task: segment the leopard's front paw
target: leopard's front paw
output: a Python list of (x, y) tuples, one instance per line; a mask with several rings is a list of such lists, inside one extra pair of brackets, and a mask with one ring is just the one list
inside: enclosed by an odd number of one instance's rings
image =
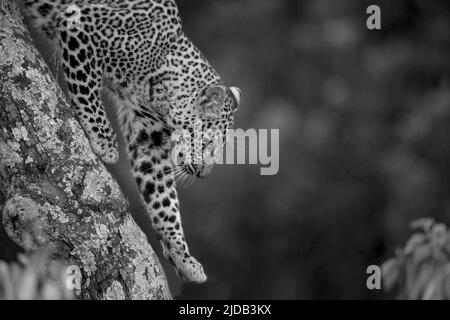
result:
[(186, 282), (190, 282), (203, 283), (207, 281), (207, 276), (204, 271), (202, 264), (200, 263), (193, 257), (188, 253), (177, 253), (175, 250), (167, 248), (161, 240), (164, 256), (171, 262), (180, 278)]
[[(186, 258), (186, 257), (181, 258), (177, 256), (173, 261), (176, 265), (176, 269), (180, 278), (187, 282), (203, 283), (207, 281), (207, 276), (204, 271), (204, 269), (201, 263), (197, 261), (194, 257), (190, 256)], [(175, 259), (179, 259), (176, 263)]]
[(119, 154), (117, 141), (115, 137), (110, 139), (104, 138), (100, 139), (96, 137), (90, 141), (92, 149), (97, 156), (105, 163), (110, 164), (114, 164), (118, 162), (119, 158)]

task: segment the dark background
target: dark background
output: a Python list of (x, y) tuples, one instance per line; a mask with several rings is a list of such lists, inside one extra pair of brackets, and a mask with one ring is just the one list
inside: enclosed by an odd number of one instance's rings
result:
[[(450, 88), (450, 1), (402, 1), (318, 0), (310, 1), (284, 0), (179, 0), (179, 5), (186, 32), (220, 73), (227, 84), (241, 87), (245, 97), (236, 118), (236, 128), (280, 129), (280, 173), (275, 176), (260, 176), (258, 166), (218, 166), (207, 180), (197, 182), (189, 188), (180, 190), (184, 223), (191, 251), (204, 265), (210, 281), (204, 285), (181, 284), (167, 261), (163, 261), (173, 294), (179, 298), (208, 299), (329, 299), (386, 298), (386, 293), (369, 291), (366, 286), (366, 268), (373, 264), (380, 264), (393, 255), (396, 247), (401, 246), (410, 235), (409, 222), (420, 217), (433, 217), (448, 224), (450, 217)], [(114, 175), (119, 179), (132, 206), (135, 218), (148, 235), (155, 249), (162, 254), (140, 202), (123, 155), (121, 163), (111, 168)], [(382, 31), (366, 29), (366, 8), (371, 4), (380, 5), (382, 14)], [(12, 259), (14, 249), (2, 234), (0, 238), (0, 258)], [(46, 46), (39, 41), (40, 49), (46, 50)]]

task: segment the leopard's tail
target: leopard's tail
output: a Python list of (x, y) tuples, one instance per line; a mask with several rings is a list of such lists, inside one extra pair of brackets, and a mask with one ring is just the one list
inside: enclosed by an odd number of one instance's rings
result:
[(71, 0), (21, 0), (23, 10), (25, 14), (31, 21), (35, 27), (41, 30), (51, 39), (55, 39), (56, 37), (58, 25), (60, 24), (63, 17), (73, 17), (77, 14), (76, 9), (77, 8), (76, 3), (81, 1)]

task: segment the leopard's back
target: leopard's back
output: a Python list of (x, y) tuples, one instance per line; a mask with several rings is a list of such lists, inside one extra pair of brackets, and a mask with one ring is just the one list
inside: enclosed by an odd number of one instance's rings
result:
[[(58, 29), (65, 19), (70, 18), (74, 18), (78, 13), (78, 9), (90, 6), (103, 6), (110, 9), (123, 10), (122, 15), (124, 19), (132, 18), (136, 20), (148, 21), (148, 14), (154, 11), (156, 15), (164, 8), (171, 8), (177, 10), (174, 0), (23, 0), (22, 2), (25, 14), (31, 20), (35, 27), (41, 30), (51, 39), (56, 39)], [(129, 17), (123, 16), (128, 10)], [(106, 19), (109, 17), (100, 17)]]

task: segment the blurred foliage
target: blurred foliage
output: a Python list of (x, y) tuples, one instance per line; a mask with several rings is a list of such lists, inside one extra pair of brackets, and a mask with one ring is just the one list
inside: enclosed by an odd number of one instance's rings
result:
[(450, 2), (446, 0), (423, 1), (419, 0), (377, 1), (381, 9), (382, 31), (369, 31), (366, 27), (366, 8), (374, 2), (357, 0), (231, 0), (178, 0), (187, 33), (217, 68), (227, 84), (240, 86), (244, 94), (243, 103), (236, 116), (237, 128), (280, 128), (280, 173), (273, 177), (261, 177), (256, 167), (246, 166), (217, 167), (211, 177), (182, 192), (182, 207), (187, 233), (193, 253), (204, 263), (212, 281), (204, 287), (183, 287), (180, 298), (352, 299), (358, 298), (373, 299), (389, 297), (380, 291), (367, 291), (365, 269), (372, 264), (381, 265), (409, 235), (408, 223), (425, 215), (450, 223), (450, 43)]
[(385, 262), (382, 267), (382, 272), (384, 289), (389, 290), (395, 287), (398, 294), (398, 299), (411, 299), (415, 300), (420, 299), (428, 300), (445, 299), (450, 299), (450, 232), (444, 224), (436, 224), (433, 219), (422, 219), (412, 223), (412, 227), (420, 231), (414, 234), (408, 241), (404, 249), (396, 251), (396, 257)]
[(45, 250), (28, 257), (22, 254), (18, 255), (18, 261), (9, 263), (0, 260), (0, 300), (64, 300), (73, 299), (73, 295), (72, 291), (68, 290), (66, 284), (67, 279), (66, 268), (62, 263), (51, 259), (51, 250)]

